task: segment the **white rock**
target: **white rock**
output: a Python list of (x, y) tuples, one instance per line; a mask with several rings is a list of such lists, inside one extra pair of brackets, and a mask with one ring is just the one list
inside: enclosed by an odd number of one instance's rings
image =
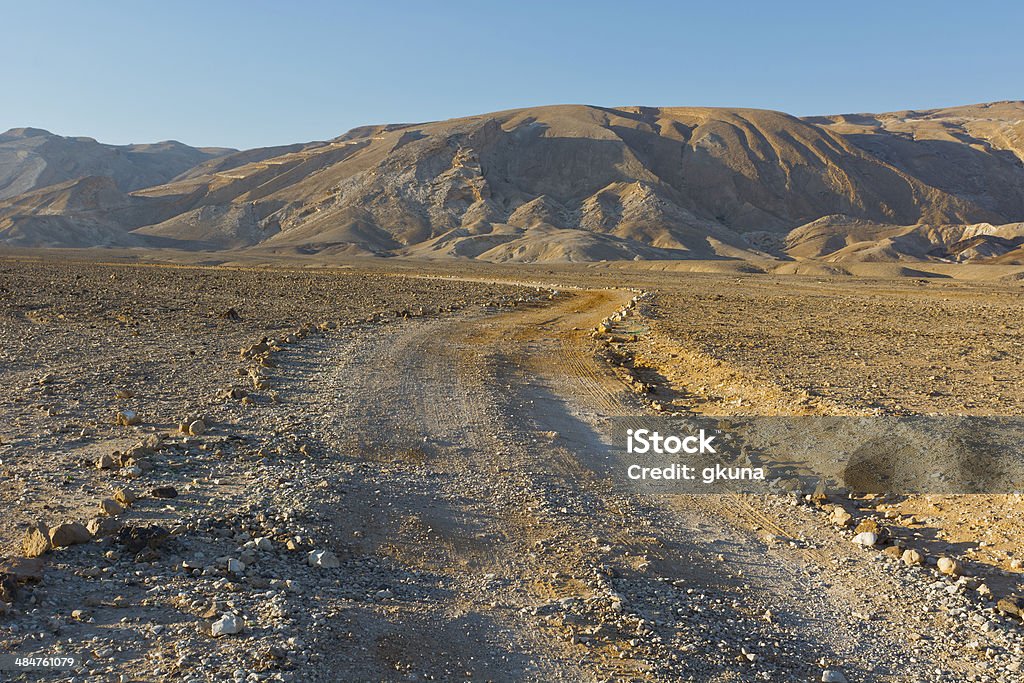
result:
[(848, 680), (842, 672), (835, 670), (825, 670), (822, 674), (821, 679), (822, 683), (848, 683)]
[(832, 523), (842, 527), (849, 526), (853, 519), (851, 514), (842, 507), (837, 505), (833, 509), (831, 517), (831, 521)]
[(226, 613), (213, 623), (211, 627), (211, 635), (215, 637), (226, 635), (232, 635), (241, 632), (242, 628), (242, 620), (232, 613)]
[(200, 436), (206, 433), (207, 427), (205, 423), (202, 419), (197, 419), (189, 424), (188, 429), (188, 433), (194, 436)]
[(270, 539), (266, 537), (261, 537), (254, 539), (254, 546), (259, 550), (266, 551), (270, 551), (273, 547), (272, 543)]
[(901, 556), (904, 564), (908, 566), (918, 566), (924, 563), (924, 556), (918, 551), (914, 549), (906, 549)]
[(116, 419), (116, 423), (119, 425), (128, 426), (136, 425), (141, 422), (141, 418), (135, 411), (129, 410), (123, 410), (118, 412)]
[(328, 568), (336, 568), (340, 567), (340, 562), (334, 553), (326, 550), (314, 550), (309, 553), (307, 558), (308, 564), (315, 567)]
[(959, 576), (962, 572), (962, 565), (954, 559), (947, 557), (940, 557), (937, 562), (937, 567), (940, 573), (952, 576)]
[(245, 571), (246, 564), (237, 559), (232, 558), (227, 561), (227, 570), (232, 573), (239, 574)]
[(853, 543), (863, 547), (873, 547), (876, 543), (878, 539), (877, 536), (874, 532), (862, 532), (853, 537)]

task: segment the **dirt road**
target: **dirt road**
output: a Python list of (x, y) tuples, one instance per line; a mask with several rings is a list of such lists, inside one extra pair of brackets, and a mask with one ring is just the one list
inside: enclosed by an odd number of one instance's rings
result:
[[(940, 577), (932, 567), (906, 567), (896, 556), (851, 544), (852, 529), (837, 530), (820, 508), (792, 497), (624, 494), (609, 478), (620, 460), (611, 442), (626, 421), (640, 425), (655, 412), (592, 330), (635, 295), (632, 290), (525, 287), (521, 284), (379, 274), (156, 269), (80, 264), (8, 264), (3, 377), (14, 390), (0, 404), (1, 499), (13, 514), (0, 517), (0, 546), (8, 557), (20, 556), (26, 522), (88, 521), (95, 530), (87, 543), (46, 550), (40, 568), (0, 604), (0, 648), (23, 654), (79, 653), (84, 659), (75, 679), (289, 681), (380, 680), (771, 681), (906, 681), (1017, 680), (1023, 649), (1018, 622), (998, 615), (980, 591), (987, 577)], [(702, 384), (729, 385), (750, 409), (768, 413), (807, 408), (788, 393), (739, 373), (638, 317), (626, 327), (647, 332), (635, 345), (649, 355), (656, 400), (689, 395)], [(125, 534), (159, 524), (167, 539), (140, 551)], [(99, 502), (129, 492), (142, 495), (112, 513), (99, 511)], [(870, 501), (844, 501), (859, 520), (882, 516)], [(141, 411), (143, 423), (117, 426), (111, 418), (124, 407)], [(272, 350), (255, 357), (237, 352), (264, 336)], [(239, 631), (216, 637), (211, 627), (231, 616)], [(96, 466), (130, 451), (132, 464)], [(199, 415), (207, 422), (198, 435), (187, 425)]]
[[(862, 551), (822, 522), (822, 515), (783, 499), (731, 496), (626, 496), (612, 491), (607, 478), (611, 417), (643, 415), (648, 411), (608, 365), (598, 360), (591, 333), (599, 321), (628, 301), (634, 292), (602, 290), (562, 294), (554, 303), (495, 314), (472, 312), (452, 318), (413, 321), (341, 340), (322, 340), (293, 382), (310, 415), (322, 416), (321, 438), (327, 451), (385, 461), (401, 478), (378, 480), (380, 488), (348, 498), (329, 524), (344, 535), (357, 532), (359, 552), (384, 554), (407, 568), (441, 577), (449, 593), (417, 607), (414, 623), (405, 609), (391, 619), (376, 613), (353, 616), (353, 627), (376, 636), (398, 668), (442, 677), (462, 668), (474, 678), (718, 680), (819, 680), (824, 669), (843, 670), (851, 680), (968, 680), (985, 669), (984, 648), (970, 641), (999, 639), (1001, 634), (978, 631), (972, 621), (952, 630), (942, 623), (949, 615), (932, 603), (928, 576), (914, 575), (876, 552)], [(335, 652), (338, 666), (375, 668), (374, 660), (347, 647)]]

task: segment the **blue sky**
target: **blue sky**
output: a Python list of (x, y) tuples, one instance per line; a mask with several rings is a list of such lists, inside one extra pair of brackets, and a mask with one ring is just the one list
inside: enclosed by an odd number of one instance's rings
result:
[(524, 106), (556, 103), (743, 106), (778, 109), (801, 115), (935, 107), (1024, 97), (1024, 2), (828, 2), (741, 1), (689, 2), (444, 2), (279, 2), (214, 0), (62, 2), (0, 0), (0, 56), (3, 66), (0, 129), (29, 125), (119, 144), (174, 139), (190, 144), (250, 147), (328, 138), (363, 124), (433, 120)]

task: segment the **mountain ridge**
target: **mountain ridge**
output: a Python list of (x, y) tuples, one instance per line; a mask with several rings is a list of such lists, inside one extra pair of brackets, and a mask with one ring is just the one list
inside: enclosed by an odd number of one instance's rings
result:
[(121, 190), (128, 191), (166, 182), (200, 163), (236, 151), (225, 148), (195, 148), (174, 140), (128, 145), (109, 145), (85, 136), (60, 136), (42, 128), (23, 127), (10, 129), (0, 134), (0, 201), (35, 190), (92, 175), (111, 176)]
[[(828, 259), (835, 255), (815, 247), (807, 257), (784, 238), (802, 228), (800, 244), (808, 244), (807, 232), (841, 232), (857, 221), (879, 226), (905, 226), (942, 247), (972, 239), (986, 242), (969, 253), (971, 259), (1002, 258), (1015, 249), (1015, 225), (1024, 221), (1024, 102), (997, 102), (935, 110), (806, 117), (759, 109), (565, 105), (515, 109), (436, 122), (363, 126), (326, 141), (226, 153), (197, 163), (164, 182), (105, 196), (110, 203), (77, 210), (58, 196), (35, 202), (0, 201), (0, 241), (12, 243), (11, 227), (18, 222), (18, 244), (32, 244), (32, 221), (48, 225), (46, 246), (92, 246), (71, 232), (63, 245), (52, 229), (56, 214), (65, 222), (85, 221), (116, 242), (119, 230), (125, 246), (154, 245), (193, 249), (240, 249), (520, 261), (763, 257)], [(941, 249), (914, 249), (896, 254), (900, 259), (954, 259)], [(986, 240), (974, 234), (977, 225), (1010, 226)], [(862, 258), (867, 252), (843, 244), (841, 258)]]

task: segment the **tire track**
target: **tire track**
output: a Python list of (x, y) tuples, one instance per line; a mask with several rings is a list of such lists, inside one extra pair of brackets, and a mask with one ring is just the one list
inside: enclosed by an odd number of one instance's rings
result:
[[(872, 569), (851, 585), (810, 590), (831, 570), (836, 549), (828, 544), (767, 547), (757, 536), (768, 531), (785, 538), (802, 538), (809, 522), (796, 516), (784, 521), (758, 500), (743, 496), (622, 496), (609, 492), (607, 418), (621, 415), (643, 425), (643, 407), (610, 368), (596, 360), (588, 330), (632, 296), (631, 291), (601, 290), (575, 292), (550, 304), (490, 314), (467, 311), (452, 319), (413, 319), (334, 348), (338, 360), (319, 395), (343, 418), (333, 429), (337, 443), (350, 443), (353, 431), (365, 430), (373, 439), (358, 446), (366, 452), (417, 448), (425, 453), (427, 470), (448, 482), (429, 505), (403, 498), (395, 505), (436, 534), (434, 551), (452, 568), (458, 596), (453, 604), (437, 605), (430, 618), (443, 626), (452, 614), (471, 613), (496, 595), (519, 612), (504, 615), (502, 623), (544, 665), (551, 680), (635, 676), (637, 662), (607, 653), (581, 652), (575, 641), (561, 642), (529, 611), (580, 589), (552, 576), (583, 576), (598, 564), (648, 557), (660, 580), (692, 583), (732, 597), (735, 621), (744, 621), (746, 610), (771, 606), (817, 654), (808, 651), (808, 661), (786, 663), (788, 670), (804, 672), (817, 655), (852, 662), (868, 673), (875, 662), (910, 658), (901, 624), (865, 624), (853, 615), (856, 609), (878, 609), (861, 594), (877, 590), (878, 570)], [(513, 578), (503, 591), (475, 581), (458, 566)], [(920, 672), (936, 665), (957, 668), (947, 657), (916, 652)], [(426, 550), (398, 534), (392, 541), (410, 558)], [(660, 610), (641, 593), (626, 596), (642, 610)], [(588, 539), (600, 537), (613, 550), (600, 554)], [(885, 636), (869, 647), (861, 641), (865, 631)], [(474, 527), (489, 538), (485, 542), (466, 537)], [(650, 675), (637, 680), (660, 680), (655, 662)], [(504, 500), (521, 501), (517, 510), (503, 504)], [(864, 680), (896, 680), (883, 676), (867, 676)]]

